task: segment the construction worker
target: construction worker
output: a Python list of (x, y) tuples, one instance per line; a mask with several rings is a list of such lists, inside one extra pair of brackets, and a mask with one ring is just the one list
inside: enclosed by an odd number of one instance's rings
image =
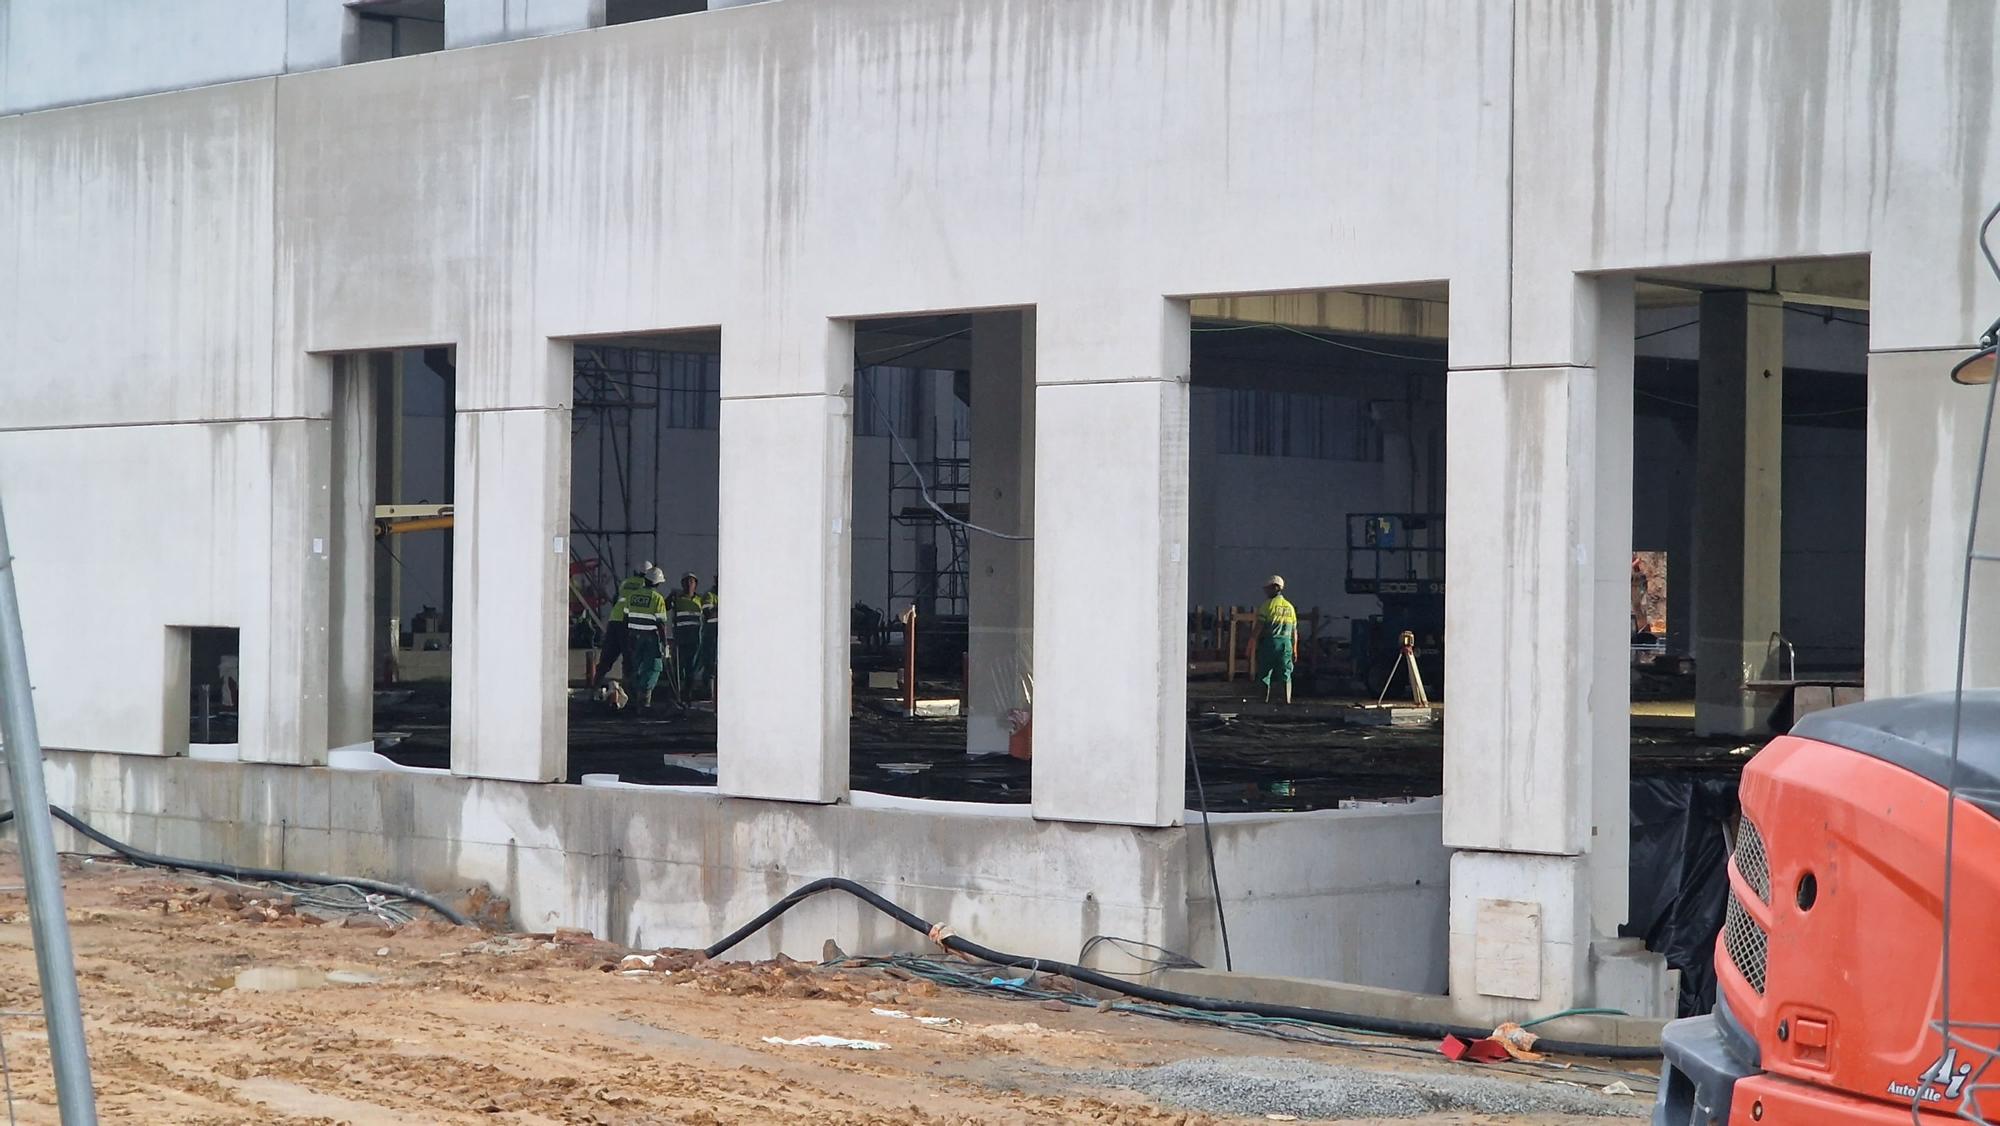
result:
[(1292, 703), (1292, 679), (1296, 655), (1297, 614), (1293, 606), (1284, 596), (1285, 581), (1281, 575), (1271, 575), (1264, 586), (1267, 601), (1258, 609), (1255, 640), (1257, 679), (1265, 688), (1265, 701), (1270, 703), (1273, 680), (1282, 680), (1284, 703)]
[(717, 673), (717, 631), (719, 575), (712, 578), (711, 588), (701, 598), (703, 614), (703, 625), (697, 667), (697, 678), (706, 681), (711, 701), (715, 698)]
[(643, 586), (622, 598), (625, 650), (624, 657), (628, 689), (636, 710), (650, 709), (654, 691), (661, 678), (664, 665), (664, 631), (668, 616), (667, 600), (658, 589), (664, 584), (665, 574), (653, 566), (643, 576)]
[(682, 576), (679, 589), (669, 601), (672, 628), (673, 652), (678, 680), (679, 698), (683, 706), (692, 699), (698, 661), (702, 642), (704, 607), (698, 592), (699, 582), (696, 573), (688, 572)]
[[(612, 667), (625, 653), (626, 618), (629, 596), (648, 588), (647, 574), (657, 569), (652, 561), (645, 561), (629, 576), (620, 582), (607, 621), (595, 677), (590, 687), (595, 691), (609, 679)], [(632, 671), (628, 664), (626, 671), (628, 678)]]

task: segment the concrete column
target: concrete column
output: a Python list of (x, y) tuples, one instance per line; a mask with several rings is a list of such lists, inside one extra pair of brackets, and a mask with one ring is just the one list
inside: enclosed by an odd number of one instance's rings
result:
[[(1956, 651), (1966, 543), (1987, 389), (1953, 384), (1947, 374), (1970, 350), (1871, 351), (1868, 366), (1864, 683), (1869, 698), (1952, 690), (1956, 675)], [(1980, 623), (1992, 621), (2000, 602), (2000, 565), (1981, 563), (1973, 568), (1966, 670), (1967, 687), (2000, 686), (2000, 636)], [(1981, 551), (2000, 552), (2000, 455), (1988, 469), (1981, 521)]]
[(1754, 734), (1764, 730), (1758, 697), (1744, 689), (1744, 681), (1764, 676), (1768, 644), (1780, 621), (1783, 303), (1776, 295), (1717, 290), (1701, 297), (1694, 565), (1695, 606), (1696, 730), (1698, 734)]
[(1629, 556), (1631, 540), (1632, 301), (1630, 281), (1578, 279), (1573, 363), (1452, 372), (1447, 389), (1448, 476), (1445, 506), (1453, 553), (1447, 589), (1444, 838), (1452, 849), (1449, 989), (1465, 1019), (1481, 1022), (1611, 998), (1649, 1012), (1668, 1004), (1660, 960), (1612, 940), (1626, 912), (1629, 835)]
[[(548, 782), (562, 777), (567, 765), (567, 676), (568, 532), (571, 468), (569, 408), (458, 410), (455, 420), (451, 723), (451, 770), (457, 775)], [(568, 365), (570, 349), (551, 348), (550, 363)]]
[(1185, 804), (1188, 417), (1189, 329), (1187, 304), (1134, 294), (1111, 301), (1051, 304), (1037, 311), (1034, 664), (1037, 690), (1034, 713), (1033, 813), (1046, 819), (1161, 826), (1180, 823)]
[[(969, 415), (971, 432), (970, 521), (977, 526), (1016, 535), (1033, 537), (1035, 396), (1033, 311), (982, 314), (973, 317)], [(967, 751), (973, 755), (1006, 754), (1009, 744), (1008, 710), (1029, 708), (1032, 699), (1033, 579), (1033, 540), (1010, 541), (972, 532), (968, 541), (969, 583)]]
[(838, 801), (847, 793), (850, 683), (848, 649), (852, 557), (853, 341), (851, 322), (816, 320), (801, 328), (723, 333), (720, 456), (719, 570), (733, 596), (719, 648), (718, 787), (724, 794), (823, 803)]
[[(240, 628), (241, 690), (239, 744), (242, 761), (313, 765), (325, 763), (327, 725), (330, 540), (331, 422), (325, 417), (273, 422), (269, 464), (263, 468), (268, 505), (262, 510), (261, 543), (253, 550), (259, 565), (250, 572), (266, 584), (257, 599), (263, 612), (247, 615)], [(301, 361), (313, 369), (308, 378), (321, 388), (331, 388), (331, 359), (309, 355)], [(315, 409), (325, 410), (323, 397)]]
[(335, 363), (331, 427), (331, 455), (327, 742), (330, 749), (372, 742), (375, 641), (375, 544), (372, 525), (376, 477), (378, 391), (388, 355), (379, 353), (342, 356)]

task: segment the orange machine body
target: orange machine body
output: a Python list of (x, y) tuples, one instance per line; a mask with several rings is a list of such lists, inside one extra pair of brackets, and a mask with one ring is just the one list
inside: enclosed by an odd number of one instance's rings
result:
[[(1953, 833), (1951, 1008), (1954, 1044), (1946, 1045), (1939, 1026), (1945, 994), (1941, 955), (1949, 769), (1949, 696), (1876, 701), (1826, 712), (1760, 751), (1742, 775), (1742, 816), (1728, 873), (1730, 900), (1716, 953), (1719, 1003), (1715, 1015), (1670, 1024), (1656, 1126), (1910, 1123), (1913, 1101), (1942, 1124), (1973, 1108), (2000, 1123), (2000, 1065), (1986, 1070), (1999, 1051), (2000, 998), (2000, 791), (1976, 768), (1980, 760), (2000, 765), (2000, 693), (1967, 707)], [(1973, 733), (1972, 720), (1994, 725)]]

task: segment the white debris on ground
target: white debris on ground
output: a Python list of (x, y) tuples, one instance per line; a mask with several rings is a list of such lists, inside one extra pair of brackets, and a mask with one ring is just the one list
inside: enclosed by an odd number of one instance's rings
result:
[(903, 1011), (876, 1007), (871, 1009), (872, 1015), (893, 1019), (913, 1019), (923, 1025), (949, 1025), (958, 1023), (952, 1018), (936, 1016), (913, 1015)]
[(1445, 1111), (1495, 1115), (1559, 1114), (1590, 1117), (1643, 1118), (1650, 1114), (1651, 1100), (1604, 1093), (1575, 1084), (1534, 1084), (1476, 1075), (1444, 1075), (1380, 1071), (1318, 1064), (1296, 1059), (1250, 1057), (1189, 1059), (1154, 1067), (1078, 1074), (1075, 1078), (1137, 1091), (1166, 1104), (1208, 1113), (1261, 1117), (1287, 1115), (1299, 1119), (1419, 1118)]
[(821, 1034), (795, 1039), (768, 1036), (763, 1038), (764, 1043), (783, 1046), (821, 1047), (868, 1051), (878, 1051), (886, 1049), (887, 1045), (881, 1042), (846, 1038)]

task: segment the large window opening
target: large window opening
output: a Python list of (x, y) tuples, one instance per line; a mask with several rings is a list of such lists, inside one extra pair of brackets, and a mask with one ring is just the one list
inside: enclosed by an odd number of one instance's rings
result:
[[(1447, 292), (1442, 284), (1198, 299), (1191, 302), (1189, 720), (1211, 809), (1297, 810), (1438, 794), (1441, 783), (1445, 555), (1445, 413)], [(1188, 808), (1200, 806), (1191, 776)]]
[(1023, 309), (966, 315), (889, 318), (859, 322), (855, 334), (851, 653), (850, 784), (854, 789), (904, 796), (1001, 803), (1029, 801), (1032, 746), (1032, 548), (1034, 425), (1033, 314)]
[(1714, 1003), (1713, 938), (1723, 925), (1721, 896), (1683, 894), (1689, 886), (1722, 886), (1724, 855), (1690, 843), (1719, 840), (1735, 826), (1737, 776), (1755, 751), (1805, 713), (1859, 698), (1862, 681), (1866, 518), (1868, 263), (1851, 258), (1672, 270), (1641, 274), (1635, 284), (1631, 604), (1631, 898), (1623, 934), (1643, 939), (1681, 973), (1681, 1015), (1708, 1011)]
[(569, 659), (569, 780), (597, 775), (646, 784), (713, 784), (716, 773), (715, 661), (720, 621), (718, 582), (720, 333), (706, 331), (580, 340), (574, 344)]
[(1858, 697), (1862, 679), (1866, 473), (1868, 262), (1856, 258), (1680, 270), (1642, 276), (1637, 285), (1634, 406), (1633, 720), (1650, 745), (1657, 733), (1693, 732), (1712, 754), (1787, 729), (1798, 715)]

